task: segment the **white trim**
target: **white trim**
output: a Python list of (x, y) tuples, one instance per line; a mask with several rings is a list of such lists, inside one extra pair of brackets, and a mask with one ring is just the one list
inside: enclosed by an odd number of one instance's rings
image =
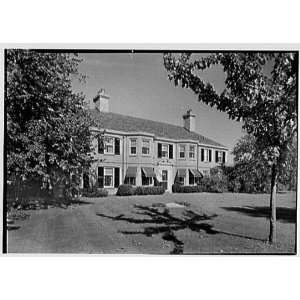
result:
[(208, 144), (204, 144), (199, 142), (198, 140), (182, 139), (175, 139), (164, 137), (155, 136), (155, 134), (144, 132), (139, 131), (133, 132), (126, 132), (108, 129), (101, 129), (94, 127), (89, 128), (94, 131), (100, 132), (104, 130), (105, 130), (105, 133), (113, 134), (130, 137), (131, 136), (143, 136), (152, 137), (155, 141), (159, 142), (176, 143), (194, 143), (201, 147), (201, 146), (206, 147), (214, 148), (215, 149), (219, 149), (227, 151), (230, 149), (226, 147), (225, 147)]

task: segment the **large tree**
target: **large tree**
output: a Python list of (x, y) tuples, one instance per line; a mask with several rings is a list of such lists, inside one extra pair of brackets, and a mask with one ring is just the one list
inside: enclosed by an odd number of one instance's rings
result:
[[(269, 241), (273, 243), (276, 239), (276, 187), (279, 170), (286, 162), (286, 156), (297, 129), (297, 84), (298, 54), (291, 52), (272, 53), (268, 52), (224, 52), (200, 56), (189, 53), (184, 53), (177, 55), (168, 52), (164, 56), (164, 64), (169, 74), (169, 79), (174, 81), (175, 85), (181, 84), (182, 87), (191, 89), (197, 96), (198, 100), (215, 107), (219, 110), (227, 113), (232, 120), (243, 120), (243, 127), (247, 132), (255, 137), (257, 146), (268, 162), (271, 170), (270, 225)], [(220, 64), (225, 74), (225, 89), (219, 94), (210, 82), (205, 82), (202, 71)], [(266, 65), (271, 66), (271, 73), (267, 70)]]
[(91, 162), (91, 134), (89, 128), (93, 123), (87, 112), (83, 108), (83, 95), (73, 93), (71, 84), (73, 78), (81, 79), (77, 69), (80, 62), (76, 54), (37, 51), (31, 50), (11, 49), (6, 51), (7, 77), (7, 87), (5, 101), (7, 116), (7, 164), (8, 178), (16, 174), (20, 178), (39, 178), (48, 180), (51, 188), (57, 180), (75, 173), (79, 173), (83, 167)]

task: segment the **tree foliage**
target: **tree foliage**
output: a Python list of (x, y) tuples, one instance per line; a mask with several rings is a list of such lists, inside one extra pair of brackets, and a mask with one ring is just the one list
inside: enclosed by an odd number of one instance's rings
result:
[[(189, 53), (183, 53), (178, 56), (171, 53), (164, 54), (164, 64), (170, 78), (176, 85), (180, 84), (184, 88), (189, 88), (196, 94), (199, 100), (220, 110), (227, 113), (230, 119), (242, 121), (244, 129), (255, 138), (256, 146), (260, 153), (268, 163), (271, 169), (271, 193), (270, 204), (271, 212), (269, 241), (275, 242), (276, 206), (276, 188), (279, 170), (286, 166), (288, 153), (297, 130), (297, 84), (298, 54), (294, 52), (225, 52), (221, 53), (213, 53), (206, 56), (198, 57)], [(204, 82), (202, 71), (216, 65), (222, 66), (225, 76), (225, 89), (219, 94), (210, 82)], [(271, 65), (271, 73), (266, 72), (266, 64)]]
[[(242, 120), (245, 130), (256, 138), (257, 143), (269, 161), (279, 160), (284, 163), (284, 152), (295, 134), (297, 127), (297, 111), (296, 90), (297, 82), (296, 73), (298, 65), (297, 53), (238, 52), (240, 53), (225, 52), (218, 53), (195, 59), (191, 53), (184, 53), (178, 56), (169, 53), (164, 55), (164, 63), (169, 75), (169, 79), (185, 88), (190, 88), (198, 96), (198, 100), (227, 113), (232, 120)], [(201, 77), (201, 72), (215, 65), (221, 65), (226, 76), (224, 92), (218, 93), (210, 83), (204, 81)], [(272, 72), (268, 75), (265, 68), (267, 63), (272, 63)]]
[(7, 160), (8, 178), (17, 172), (23, 178), (38, 177), (49, 180), (53, 184), (63, 177), (68, 178), (71, 173), (78, 173), (84, 165), (88, 166), (91, 161), (91, 134), (89, 128), (93, 123), (88, 113), (83, 108), (83, 96), (72, 92), (71, 80), (74, 76), (80, 78), (77, 68), (81, 60), (74, 54), (43, 52), (29, 50), (11, 49), (6, 52), (7, 76), (7, 86), (5, 102), (7, 114)]

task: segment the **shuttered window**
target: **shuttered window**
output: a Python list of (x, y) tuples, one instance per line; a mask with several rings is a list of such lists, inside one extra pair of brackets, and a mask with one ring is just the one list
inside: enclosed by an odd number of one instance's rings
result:
[(115, 155), (120, 155), (120, 139), (119, 138), (115, 138)]
[(169, 146), (169, 158), (172, 159), (173, 159), (173, 146), (171, 143)]
[(104, 186), (104, 168), (102, 167), (98, 167), (98, 186), (101, 188), (105, 187)]
[(161, 158), (162, 156), (162, 144), (160, 143), (158, 143), (158, 158)]
[(115, 171), (114, 178), (114, 187), (119, 187), (120, 175), (120, 168), (117, 167), (113, 170)]
[(205, 149), (201, 148), (201, 161), (204, 161), (204, 150)]
[(103, 154), (104, 152), (104, 142), (103, 137), (98, 137), (98, 152), (99, 154)]
[(162, 157), (164, 158), (168, 158), (168, 144), (162, 144)]

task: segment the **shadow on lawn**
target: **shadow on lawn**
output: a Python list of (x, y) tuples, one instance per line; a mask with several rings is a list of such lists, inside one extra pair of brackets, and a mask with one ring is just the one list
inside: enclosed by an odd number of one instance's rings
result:
[[(232, 211), (240, 213), (245, 214), (252, 217), (262, 217), (269, 218), (270, 214), (270, 208), (266, 206), (244, 206), (242, 207), (222, 207), (222, 209), (230, 211)], [(296, 208), (277, 207), (276, 212), (276, 214), (277, 220), (286, 223), (296, 223)]]
[(150, 237), (156, 234), (162, 234), (162, 239), (174, 243), (174, 248), (169, 254), (183, 254), (184, 243), (175, 236), (176, 231), (187, 229), (196, 232), (204, 231), (207, 234), (221, 234), (262, 241), (263, 240), (222, 231), (213, 229), (213, 225), (206, 222), (218, 216), (215, 214), (209, 216), (205, 214), (199, 214), (189, 209), (185, 208), (180, 217), (172, 215), (169, 209), (165, 208), (159, 208), (155, 206), (134, 205), (135, 210), (134, 215), (141, 215), (148, 218), (139, 218), (127, 217), (122, 214), (117, 216), (108, 216), (97, 212), (97, 216), (108, 218), (115, 221), (122, 221), (133, 224), (148, 224), (150, 225), (137, 231), (119, 231), (123, 234), (128, 235), (142, 234), (148, 237)]

